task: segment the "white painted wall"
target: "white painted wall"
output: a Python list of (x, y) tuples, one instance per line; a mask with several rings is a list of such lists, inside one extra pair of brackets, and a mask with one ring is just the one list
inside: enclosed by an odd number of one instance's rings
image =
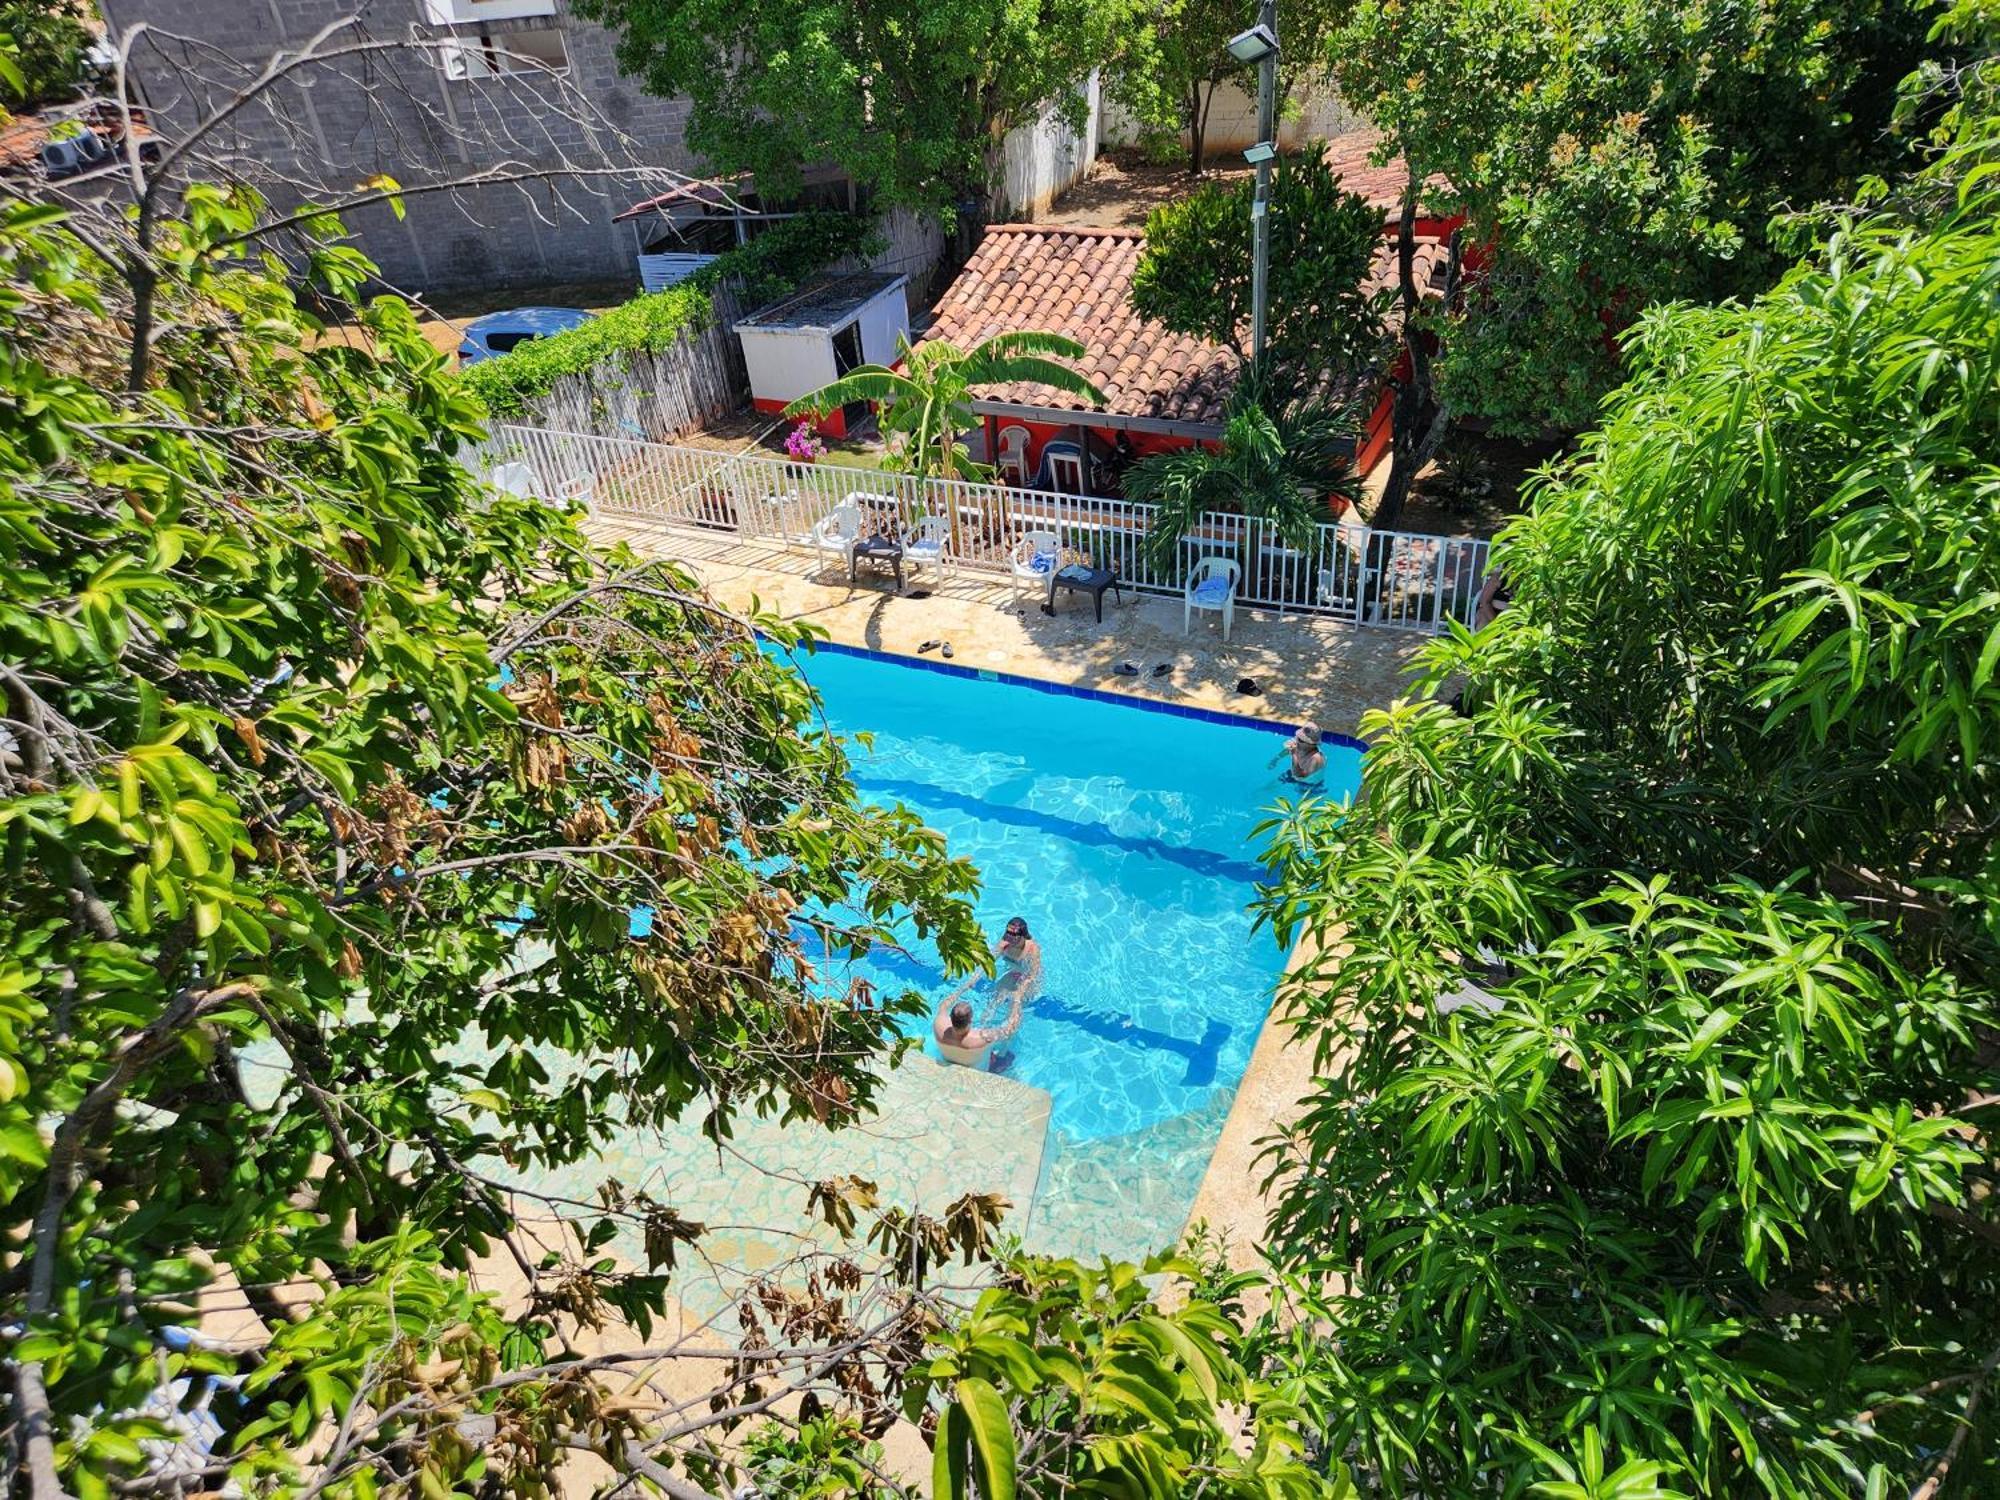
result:
[(898, 356), (898, 335), (907, 335), (909, 327), (908, 307), (903, 287), (897, 286), (887, 289), (861, 308), (857, 320), (863, 360), (870, 363), (893, 364)]
[[(1227, 153), (1239, 153), (1257, 140), (1257, 117), (1254, 82), (1246, 86), (1231, 79), (1218, 88), (1210, 110), (1204, 152), (1211, 161)], [(1331, 89), (1315, 90), (1279, 114), (1280, 144), (1289, 149), (1313, 139), (1325, 138), (1359, 128), (1367, 122), (1346, 107)], [(1138, 144), (1141, 133), (1137, 124), (1117, 103), (1106, 99), (1100, 136), (1104, 147)]]
[(1087, 101), (1088, 112), (1082, 131), (1072, 131), (1053, 106), (1046, 107), (1038, 118), (1010, 131), (1004, 141), (1000, 201), (994, 205), (993, 221), (1032, 220), (1049, 206), (1053, 199), (1085, 174), (1096, 158), (1099, 147), (1103, 102), (1099, 75), (1093, 72), (1079, 93)]
[(738, 328), (753, 398), (789, 403), (824, 386), (837, 377), (831, 339), (818, 331)]

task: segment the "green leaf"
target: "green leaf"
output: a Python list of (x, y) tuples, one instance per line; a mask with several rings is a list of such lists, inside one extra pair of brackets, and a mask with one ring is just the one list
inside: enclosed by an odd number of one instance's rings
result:
[(955, 1391), (958, 1406), (965, 1414), (982, 1500), (1014, 1500), (1016, 1455), (1014, 1434), (1005, 1403), (990, 1383), (976, 1377), (967, 1377), (956, 1382)]
[(933, 1441), (932, 1496), (937, 1500), (966, 1500), (972, 1422), (960, 1401), (953, 1401), (941, 1411)]

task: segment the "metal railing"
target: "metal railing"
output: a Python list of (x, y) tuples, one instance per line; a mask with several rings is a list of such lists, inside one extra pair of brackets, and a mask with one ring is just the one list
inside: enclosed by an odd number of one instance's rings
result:
[(1451, 618), (1470, 623), (1489, 562), (1487, 540), (1378, 530), (1357, 524), (1321, 523), (1304, 546), (1262, 519), (1212, 511), (1181, 537), (1172, 569), (1155, 567), (1145, 543), (1155, 508), (1123, 501), (826, 464), (801, 464), (761, 453), (734, 453), (502, 424), (467, 463), (492, 483), (521, 493), (579, 502), (596, 513), (812, 546), (814, 526), (841, 504), (852, 503), (881, 524), (903, 526), (926, 514), (950, 518), (956, 566), (1007, 578), (1018, 544), (1034, 533), (1052, 534), (1062, 549), (1114, 569), (1125, 587), (1178, 597), (1190, 568), (1205, 556), (1232, 558), (1240, 568), (1235, 601), (1248, 607), (1326, 615), (1369, 626), (1436, 632)]

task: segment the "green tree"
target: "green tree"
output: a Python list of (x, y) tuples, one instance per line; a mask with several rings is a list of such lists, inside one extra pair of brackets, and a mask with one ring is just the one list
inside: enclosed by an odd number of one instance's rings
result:
[(89, 13), (77, 0), (0, 0), (0, 36), (12, 40), (11, 61), (20, 78), (9, 78), (0, 72), (0, 106), (29, 109), (74, 98), (82, 81), (85, 59), (93, 37), (84, 20)]
[(945, 340), (932, 340), (914, 348), (900, 340), (898, 367), (865, 364), (786, 407), (786, 417), (821, 415), (854, 401), (880, 404), (879, 422), (915, 473), (946, 479), (978, 473), (960, 436), (977, 425), (971, 402), (976, 387), (1032, 381), (1101, 405), (1105, 394), (1084, 376), (1056, 359), (1081, 359), (1088, 351), (1073, 339), (1036, 330), (998, 333), (965, 351)]
[[(563, 1442), (624, 1459), (622, 1426), (572, 1381), (532, 1375), (599, 1306), (648, 1329), (678, 1244), (700, 1232), (642, 1194), (614, 1192), (577, 1237), (594, 1251), (622, 1223), (642, 1227), (653, 1264), (640, 1273), (573, 1251), (540, 1268), (517, 1247), (513, 1171), (577, 1160), (610, 1128), (703, 1112), (719, 1137), (745, 1108), (839, 1124), (871, 1109), (881, 1062), (898, 1054), (909, 997), (831, 992), (815, 977), (808, 921), (838, 953), (860, 951), (909, 919), (961, 970), (985, 960), (967, 899), (975, 875), (907, 811), (862, 805), (801, 681), (759, 646), (801, 642), (794, 628), (729, 616), (675, 569), (594, 553), (565, 513), (480, 487), (456, 457), (482, 415), (398, 299), (354, 304), (367, 264), (324, 238), (294, 263), (242, 252), (274, 218), (247, 189), (198, 185), (152, 198), (147, 237), (52, 202), (11, 204), (0, 219), (0, 551), (0, 818), (7, 872), (0, 898), (0, 1192), (9, 1243), (10, 1423), (35, 1496), (94, 1495), (143, 1468), (144, 1402), (158, 1380), (229, 1366), (212, 1350), (173, 1351), (162, 1335), (204, 1286), (239, 1285), (277, 1333), (222, 1418), (239, 1480), (263, 1493), (306, 1482), (306, 1433), (354, 1423), (353, 1446), (313, 1453), (336, 1488), (368, 1495), (373, 1464), (433, 1493), (474, 1473), (531, 1494)], [(512, 1324), (459, 1276), (474, 1257), (506, 1246), (520, 1254), (536, 1311)], [(292, 266), (366, 335), (332, 340), (292, 287)], [(450, 1410), (484, 1412), (518, 1445), (483, 1452), (453, 1438)]]
[(982, 224), (999, 183), (1002, 137), (1052, 102), (1077, 126), (1084, 108), (1076, 90), (1120, 45), (1124, 0), (901, 0), (807, 0), (579, 0), (578, 11), (619, 32), (619, 63), (659, 96), (691, 99), (687, 144), (719, 173), (752, 172), (765, 195), (786, 192), (807, 164), (835, 162), (882, 201), (959, 219), (962, 234)]
[(1953, 186), (1933, 219), (1885, 213), (1848, 225), (1816, 257), (1749, 304), (1654, 310), (1631, 331), (1632, 372), (1574, 458), (1547, 474), (1497, 552), (1513, 602), (1487, 629), (1430, 648), (1426, 687), (1463, 683), (1459, 709), (1410, 700), (1368, 717), (1368, 777), (1352, 808), (1306, 802), (1273, 824), (1269, 920), (1318, 940), (1287, 996), (1317, 1045), (1323, 1078), (1273, 1164), (1285, 1172), (1275, 1240), (1301, 1271), (1260, 1336), (1334, 1452), (1347, 1453), (1381, 1493), (1987, 1494), (2000, 1482), (1992, 1383), (2000, 1368), (2000, 1216), (1995, 1213), (2000, 798), (2000, 547), (1992, 542), (2000, 431), (1993, 395), (2000, 338), (2000, 184), (1989, 170), (2000, 127), (1988, 113), (1939, 175)]
[[(1127, 110), (1147, 135), (1177, 142), (1185, 136), (1189, 176), (1200, 175), (1205, 159), (1205, 138), (1216, 90), (1232, 79), (1255, 96), (1255, 74), (1227, 55), (1226, 42), (1258, 20), (1257, 0), (1163, 0), (1159, 4), (1135, 9), (1121, 54), (1107, 78), (1107, 93)], [(1337, 7), (1316, 3), (1286, 3), (1280, 16), (1281, 46), (1279, 70), (1280, 108), (1323, 76), (1325, 39)]]
[(1435, 370), (1417, 365), (1385, 504), (1392, 514), (1455, 414), (1479, 415), (1521, 434), (1586, 426), (1622, 368), (1619, 330), (1644, 308), (1676, 298), (1711, 301), (1768, 287), (1787, 262), (1769, 227), (1785, 211), (1850, 199), (1866, 176), (1905, 166), (1907, 145), (1889, 130), (1899, 81), (1922, 54), (1923, 8), (1897, 0), (1726, 0), (1691, 8), (1621, 0), (1562, 0), (1541, 7), (1514, 0), (1363, 0), (1330, 37), (1329, 61), (1343, 98), (1382, 128), (1384, 153), (1409, 163), (1411, 198), (1468, 218), (1467, 242), (1487, 257), (1472, 294), (1410, 324), (1412, 345), (1433, 333), (1443, 342)]
[[(10, 1477), (33, 1500), (217, 1491), (348, 1500), (465, 1494), (547, 1500), (575, 1452), (609, 1463), (623, 1488), (708, 1500), (752, 1478), (769, 1494), (915, 1496), (882, 1470), (870, 1440), (902, 1418), (936, 1439), (941, 1496), (1052, 1497), (1085, 1487), (1163, 1496), (1184, 1479), (1232, 1496), (1340, 1500), (1340, 1479), (1302, 1461), (1295, 1413), (1257, 1382), (1204, 1288), (1165, 1310), (1147, 1288), (1180, 1265), (1081, 1267), (999, 1254), (1006, 1203), (971, 1192), (933, 1214), (878, 1202), (874, 1185), (848, 1176), (803, 1186), (799, 1212), (832, 1232), (744, 1298), (740, 1355), (720, 1358), (706, 1329), (652, 1344), (671, 1279), (708, 1232), (644, 1190), (612, 1182), (581, 1204), (522, 1180), (593, 1152), (606, 1132), (699, 1114), (721, 1150), (744, 1110), (839, 1126), (867, 1114), (918, 1005), (834, 978), (825, 965), (914, 927), (957, 973), (989, 961), (967, 902), (976, 874), (905, 810), (863, 804), (803, 682), (772, 651), (808, 645), (804, 629), (728, 613), (678, 569), (596, 549), (560, 508), (483, 487), (460, 458), (483, 414), (398, 298), (359, 299), (372, 271), (327, 209), (272, 210), (245, 186), (201, 182), (207, 126), (182, 131), (172, 180), (133, 166), (135, 213), (107, 218), (60, 182), (0, 213), (0, 798), (0, 1190), (11, 1257), (0, 1285)], [(227, 1378), (202, 1405), (222, 1431), (194, 1472), (157, 1473), (158, 1401)], [(209, 1311), (245, 1305), (266, 1335), (241, 1351), (174, 1336)], [(647, 1400), (662, 1364), (707, 1378), (706, 1399)], [(515, 1297), (493, 1296), (483, 1256), (519, 1273)]]
[[(1281, 158), (1274, 174), (1270, 210), (1268, 358), (1298, 384), (1310, 386), (1324, 379), (1328, 371), (1351, 372), (1369, 364), (1382, 352), (1382, 317), (1361, 286), (1382, 241), (1382, 213), (1359, 195), (1345, 190), (1320, 146)], [(1131, 298), (1135, 310), (1172, 328), (1234, 349), (1248, 346), (1251, 305), (1253, 184), (1245, 178), (1227, 186), (1211, 184), (1153, 210), (1147, 218), (1145, 247), (1133, 279)]]
[(1274, 376), (1250, 366), (1226, 403), (1222, 441), (1215, 449), (1199, 445), (1142, 459), (1127, 472), (1122, 485), (1127, 499), (1158, 507), (1144, 540), (1148, 559), (1155, 571), (1171, 576), (1177, 571), (1182, 540), (1208, 512), (1236, 513), (1268, 521), (1289, 546), (1309, 550), (1316, 526), (1328, 519), (1327, 501), (1334, 488), (1351, 476), (1355, 449), (1355, 414), (1351, 406), (1317, 395), (1282, 400), (1276, 393)]

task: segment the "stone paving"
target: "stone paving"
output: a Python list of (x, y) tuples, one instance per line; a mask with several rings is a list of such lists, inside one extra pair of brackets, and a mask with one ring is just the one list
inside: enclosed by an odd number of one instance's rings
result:
[[(1042, 596), (1024, 592), (1017, 602), (1005, 579), (958, 570), (938, 589), (929, 574), (897, 595), (892, 578), (870, 571), (851, 587), (842, 568), (770, 542), (599, 516), (589, 526), (599, 540), (623, 540), (643, 555), (671, 558), (690, 567), (724, 606), (747, 611), (753, 600), (787, 618), (811, 621), (845, 644), (912, 656), (925, 640), (949, 641), (959, 664), (1290, 722), (1314, 721), (1327, 730), (1354, 735), (1364, 712), (1410, 692), (1407, 672), (1426, 637), (1414, 632), (1359, 626), (1314, 615), (1237, 608), (1229, 642), (1223, 642), (1218, 616), (1198, 612), (1184, 637), (1181, 599), (1125, 592), (1122, 604), (1106, 593), (1101, 626), (1083, 597), (1063, 595), (1053, 618), (1040, 613)], [(1126, 660), (1142, 668), (1137, 678), (1118, 675), (1113, 668)], [(1262, 689), (1257, 696), (1235, 690), (1246, 676)], [(1150, 671), (1160, 663), (1172, 664), (1171, 675), (1154, 679)]]

